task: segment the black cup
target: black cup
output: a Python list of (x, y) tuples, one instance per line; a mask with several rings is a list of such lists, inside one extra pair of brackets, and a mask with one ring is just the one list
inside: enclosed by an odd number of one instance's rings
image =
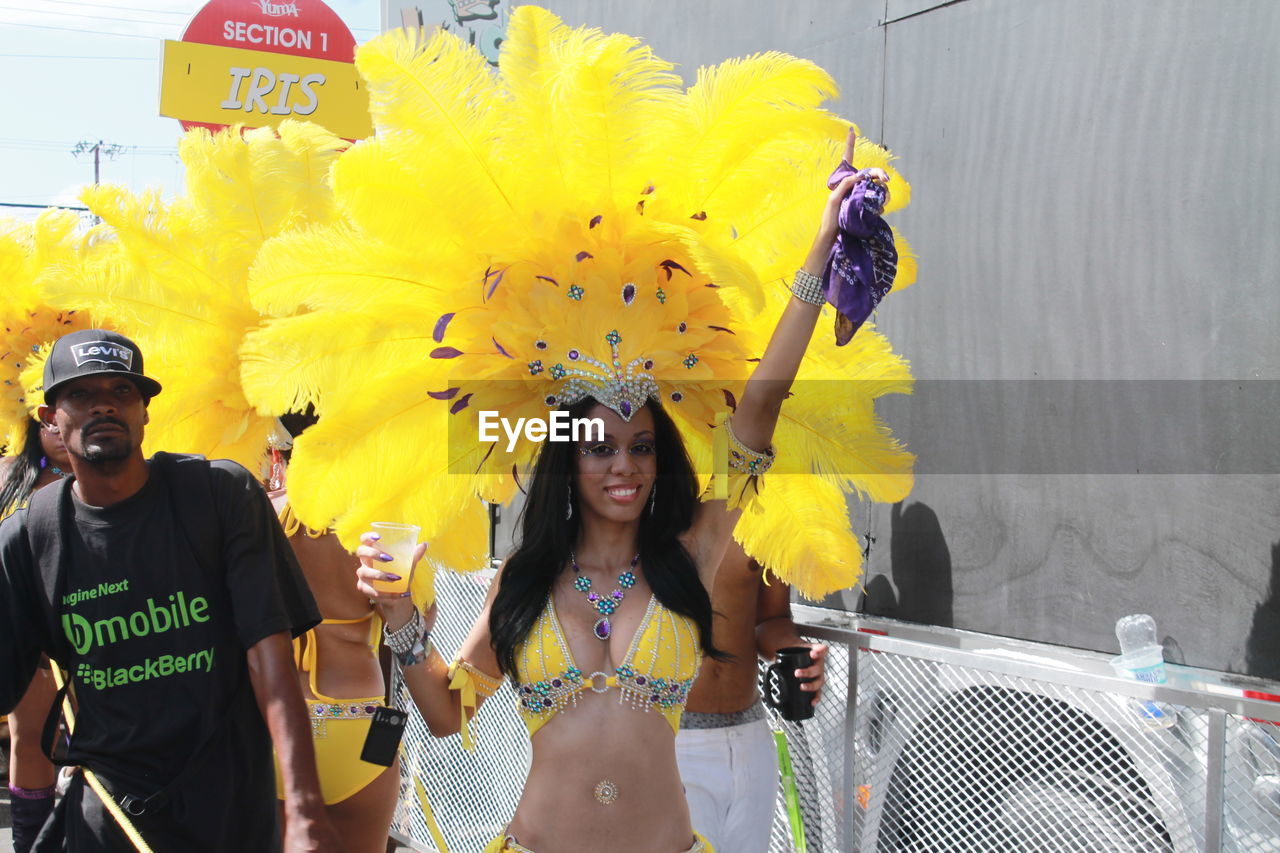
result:
[(810, 647), (802, 646), (781, 648), (776, 655), (776, 661), (767, 668), (764, 681), (764, 697), (767, 704), (779, 712), (786, 721), (798, 721), (814, 717), (813, 693), (801, 690), (800, 685), (815, 680), (811, 678), (796, 678), (795, 670), (809, 668), (813, 664)]

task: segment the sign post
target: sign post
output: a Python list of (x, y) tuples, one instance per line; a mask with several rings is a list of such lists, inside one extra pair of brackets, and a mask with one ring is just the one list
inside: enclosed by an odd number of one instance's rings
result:
[(321, 0), (292, 0), (288, 3), (262, 0), (211, 0), (191, 19), (180, 41), (164, 41), (160, 114), (179, 119), (184, 129), (203, 127), (217, 130), (236, 123), (252, 127), (273, 126), (290, 117), (313, 121), (344, 138), (358, 140), (372, 133), (367, 94), (354, 66), (355, 40), (346, 24)]

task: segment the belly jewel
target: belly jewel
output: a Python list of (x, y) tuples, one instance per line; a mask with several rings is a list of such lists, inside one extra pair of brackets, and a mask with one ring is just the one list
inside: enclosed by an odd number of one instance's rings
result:
[(616, 784), (609, 780), (602, 780), (594, 787), (594, 798), (599, 802), (606, 805), (611, 805), (616, 801), (618, 794), (618, 788)]

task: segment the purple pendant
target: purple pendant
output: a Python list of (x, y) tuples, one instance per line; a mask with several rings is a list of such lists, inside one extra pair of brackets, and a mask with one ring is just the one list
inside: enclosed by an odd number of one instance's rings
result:
[(611, 625), (608, 617), (603, 617), (595, 622), (593, 630), (595, 637), (602, 641), (610, 639), (611, 633)]

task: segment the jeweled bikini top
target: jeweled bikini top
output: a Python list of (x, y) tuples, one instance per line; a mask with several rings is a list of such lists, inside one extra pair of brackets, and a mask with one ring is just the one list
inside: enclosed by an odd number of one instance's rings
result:
[(531, 736), (559, 712), (576, 703), (579, 695), (588, 689), (601, 694), (617, 688), (620, 700), (643, 710), (655, 710), (662, 714), (676, 732), (691, 687), (697, 676), (702, 658), (697, 627), (688, 617), (669, 611), (653, 595), (621, 666), (612, 674), (604, 672), (585, 673), (576, 665), (557, 616), (553, 597), (549, 597), (547, 605), (516, 654), (518, 680), (512, 679), (518, 698), (518, 710)]

